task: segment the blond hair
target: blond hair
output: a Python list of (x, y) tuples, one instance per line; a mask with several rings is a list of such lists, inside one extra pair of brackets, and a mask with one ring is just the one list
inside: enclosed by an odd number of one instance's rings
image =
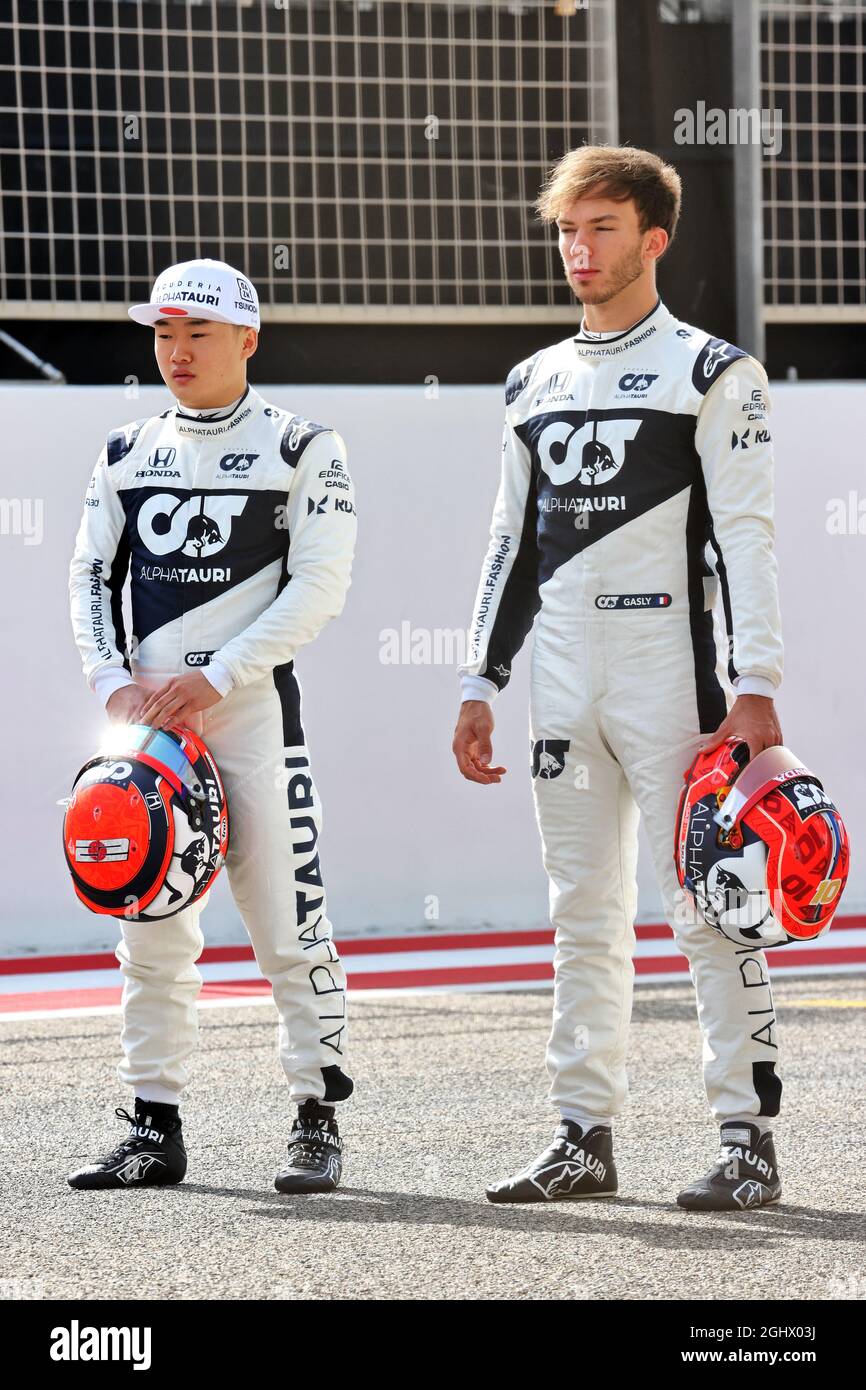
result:
[(544, 223), (552, 223), (574, 202), (592, 193), (618, 202), (633, 201), (637, 211), (641, 234), (653, 227), (663, 227), (671, 242), (675, 234), (681, 207), (681, 180), (674, 167), (649, 151), (629, 146), (585, 145), (565, 154), (549, 172), (535, 205), (538, 216)]

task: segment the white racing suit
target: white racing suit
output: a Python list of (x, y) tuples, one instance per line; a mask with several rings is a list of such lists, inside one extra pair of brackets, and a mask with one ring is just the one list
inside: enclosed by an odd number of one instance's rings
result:
[[(279, 1017), (279, 1052), (293, 1100), (340, 1101), (352, 1092), (346, 1071), (346, 977), (332, 941), (318, 854), (321, 813), (305, 745), (293, 655), (344, 607), (357, 529), (353, 493), (343, 441), (335, 432), (269, 405), (250, 387), (234, 407), (199, 418), (175, 408), (110, 434), (91, 478), (70, 572), (71, 615), (86, 677), (103, 701), (132, 678), (149, 687), (191, 670), (200, 670), (224, 697), (197, 717), (197, 728), (214, 754), (225, 784), (229, 813), (228, 879), (263, 975), (270, 981)], [(145, 1099), (175, 1103), (190, 1077), (189, 1062), (197, 1041), (196, 999), (202, 980), (195, 963), (203, 948), (199, 904), (162, 922), (124, 922), (117, 954), (124, 978), (121, 1079)], [(129, 571), (133, 635), (127, 649), (120, 597)]]
[(547, 1057), (555, 1104), (608, 1124), (627, 1097), (626, 1050), (632, 998), (638, 814), (643, 813), (668, 920), (690, 965), (704, 1042), (704, 1081), (715, 1118), (777, 1115), (781, 1090), (771, 989), (763, 951), (738, 948), (695, 917), (679, 889), (673, 862), (674, 820), (681, 783), (702, 735), (715, 730), (727, 713), (721, 631), (714, 630), (714, 603), (720, 589), (727, 637), (728, 677), (738, 692), (772, 696), (781, 679), (782, 657), (772, 514), (772, 461), (764, 370), (741, 350), (674, 319), (662, 303), (622, 334), (568, 338), (514, 368), (507, 383), (502, 479), (476, 602), (470, 659), (463, 671), (463, 699), (492, 699), (509, 679), (513, 659), (537, 616), (531, 671), (532, 774), (555, 932), (554, 1020)]

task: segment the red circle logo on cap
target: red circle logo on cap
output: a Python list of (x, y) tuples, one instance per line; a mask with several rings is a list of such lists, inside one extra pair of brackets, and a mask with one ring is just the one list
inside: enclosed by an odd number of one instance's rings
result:
[(187, 316), (189, 312), (185, 309), (168, 306), (160, 306), (160, 310), (163, 314), (170, 315)]

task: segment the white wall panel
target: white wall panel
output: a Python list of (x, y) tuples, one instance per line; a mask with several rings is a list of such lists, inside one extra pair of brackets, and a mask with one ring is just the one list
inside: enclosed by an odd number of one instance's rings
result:
[[(457, 684), (444, 632), (467, 626), (498, 478), (502, 392), (496, 387), (451, 387), (431, 399), (419, 388), (260, 388), (271, 400), (338, 428), (346, 440), (359, 495), (360, 536), (354, 583), (344, 613), (299, 660), (306, 726), (325, 810), (322, 858), (337, 932), (479, 925), (538, 926), (546, 920), (546, 883), (540, 863), (529, 781), (525, 652), (497, 709), (496, 755), (510, 770), (501, 786), (479, 787), (461, 781), (449, 747), (457, 708)], [(106, 432), (124, 422), (166, 408), (165, 390), (145, 387), (134, 401), (120, 389), (33, 386), (0, 386), (2, 408), (0, 579), (4, 665), (0, 712), (3, 794), (0, 804), (0, 949), (4, 954), (113, 947), (117, 929), (78, 906), (67, 877), (61, 848), (61, 799), (106, 722), (82, 678), (67, 614), (67, 568), (89, 472)], [(866, 875), (858, 851), (866, 827), (862, 715), (866, 667), (862, 634), (866, 579), (866, 534), (832, 534), (827, 525), (832, 498), (852, 517), (866, 491), (862, 470), (866, 391), (857, 384), (776, 384), (772, 390), (777, 469), (777, 519), (787, 674), (779, 704), (786, 742), (821, 775), (846, 817), (856, 852), (844, 910), (866, 908)], [(222, 881), (202, 921), (209, 942), (243, 940), (243, 931)], [(640, 870), (640, 919), (657, 921), (660, 905), (645, 853)], [(400, 634), (415, 660), (393, 665), (381, 660), (388, 628)]]

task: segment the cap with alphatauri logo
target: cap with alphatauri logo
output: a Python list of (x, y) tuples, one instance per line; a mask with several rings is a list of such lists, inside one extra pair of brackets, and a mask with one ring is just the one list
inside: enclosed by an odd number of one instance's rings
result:
[(254, 286), (244, 274), (225, 262), (204, 258), (173, 265), (162, 272), (154, 283), (149, 303), (132, 305), (127, 312), (135, 322), (151, 326), (163, 319), (199, 318), (260, 329), (260, 316), (258, 296)]

